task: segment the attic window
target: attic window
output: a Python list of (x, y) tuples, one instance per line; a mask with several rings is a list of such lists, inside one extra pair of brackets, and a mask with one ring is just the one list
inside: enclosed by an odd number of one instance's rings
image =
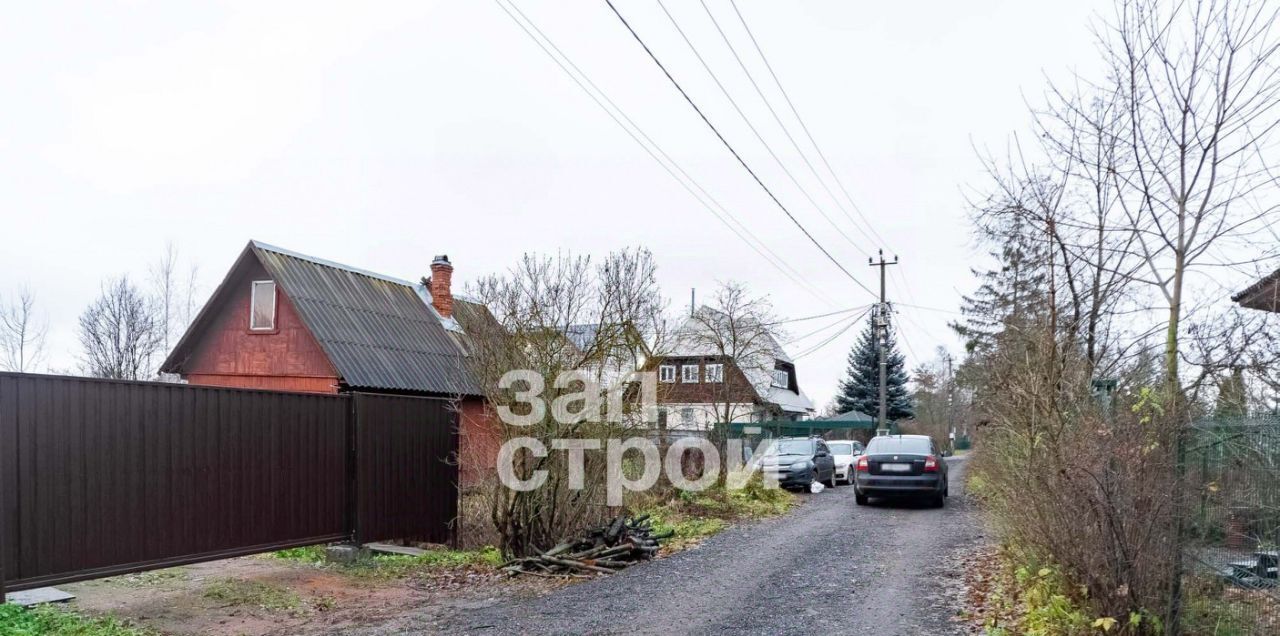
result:
[(695, 364), (687, 364), (682, 366), (681, 370), (683, 383), (699, 383), (699, 366)]
[(659, 380), (664, 383), (674, 383), (676, 375), (676, 367), (673, 365), (661, 365), (659, 368)]
[(724, 380), (724, 365), (720, 363), (714, 364), (707, 364), (705, 374), (707, 383), (722, 383)]
[(275, 329), (276, 323), (276, 287), (274, 281), (252, 281), (250, 326), (250, 330), (257, 331), (270, 331)]
[(787, 370), (783, 369), (775, 369), (773, 372), (773, 386), (781, 388), (789, 388), (789, 374)]

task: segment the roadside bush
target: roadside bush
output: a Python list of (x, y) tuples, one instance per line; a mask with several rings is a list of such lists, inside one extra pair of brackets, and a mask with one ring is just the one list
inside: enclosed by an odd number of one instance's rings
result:
[(50, 606), (40, 606), (28, 609), (14, 604), (0, 603), (0, 636), (159, 636), (152, 630), (134, 627), (114, 617), (91, 618)]
[[(981, 401), (987, 422), (972, 461), (972, 481), (1005, 540), (1026, 554), (1047, 555), (1052, 558), (1054, 575), (1080, 591), (1055, 600), (1054, 593), (1037, 605), (1045, 615), (1062, 619), (1064, 625), (1074, 624), (1063, 602), (1078, 604), (1084, 615), (1115, 617), (1160, 615), (1166, 606), (1171, 575), (1176, 564), (1172, 456), (1174, 426), (1166, 419), (1158, 394), (1143, 387), (1146, 378), (1139, 368), (1122, 379), (1113, 410), (1105, 408), (1089, 391), (1090, 371), (1081, 359), (1055, 351), (1053, 340), (1042, 333), (1003, 343), (998, 359), (989, 360), (986, 385), (993, 388)], [(1150, 620), (1133, 625), (1133, 632), (1155, 631)]]
[(1138, 613), (1116, 616), (1096, 616), (1091, 612), (1087, 589), (1073, 583), (1059, 567), (1020, 549), (1006, 546), (997, 553), (999, 575), (994, 587), (984, 600), (988, 607), (981, 608), (987, 618), (984, 627), (989, 636), (1003, 636), (1015, 634), (1029, 636), (1087, 636), (1101, 634), (1119, 635), (1161, 631), (1159, 619)]

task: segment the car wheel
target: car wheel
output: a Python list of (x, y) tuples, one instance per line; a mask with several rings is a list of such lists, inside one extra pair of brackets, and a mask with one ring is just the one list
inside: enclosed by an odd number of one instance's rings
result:
[(868, 496), (860, 492), (855, 492), (855, 501), (857, 505), (862, 506), (867, 505), (868, 501)]
[(836, 485), (835, 473), (833, 468), (827, 480), (823, 482), (826, 487), (834, 489)]
[(941, 508), (945, 506), (945, 494), (940, 492), (933, 495), (930, 502), (932, 507), (937, 508)]

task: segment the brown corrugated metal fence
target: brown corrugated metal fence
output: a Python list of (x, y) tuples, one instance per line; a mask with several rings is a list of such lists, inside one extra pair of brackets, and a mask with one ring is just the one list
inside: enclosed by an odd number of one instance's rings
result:
[(444, 541), (456, 509), (456, 468), (449, 457), (456, 445), (456, 415), (444, 400), (376, 395), (334, 396), (0, 373), (0, 589), (21, 589), (296, 546), (352, 539), (368, 541), (415, 537)]
[[(387, 537), (408, 538), (438, 543), (449, 540), (449, 527), (434, 520), (451, 520), (456, 516), (457, 496), (438, 496), (423, 500), (417, 493), (431, 492), (433, 484), (456, 481), (456, 466), (452, 458), (456, 452), (457, 438), (452, 412), (438, 408), (438, 402), (408, 397), (397, 397), (356, 393), (355, 397), (356, 443), (360, 460), (357, 469), (356, 541), (363, 543)], [(405, 506), (404, 501), (416, 500), (419, 506)]]

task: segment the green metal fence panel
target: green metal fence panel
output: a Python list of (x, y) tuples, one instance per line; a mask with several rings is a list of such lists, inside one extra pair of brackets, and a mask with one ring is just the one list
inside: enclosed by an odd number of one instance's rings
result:
[(1280, 634), (1280, 447), (1280, 416), (1212, 418), (1193, 423), (1186, 440), (1183, 498), (1184, 530), (1187, 538), (1184, 619), (1190, 633), (1275, 634)]

